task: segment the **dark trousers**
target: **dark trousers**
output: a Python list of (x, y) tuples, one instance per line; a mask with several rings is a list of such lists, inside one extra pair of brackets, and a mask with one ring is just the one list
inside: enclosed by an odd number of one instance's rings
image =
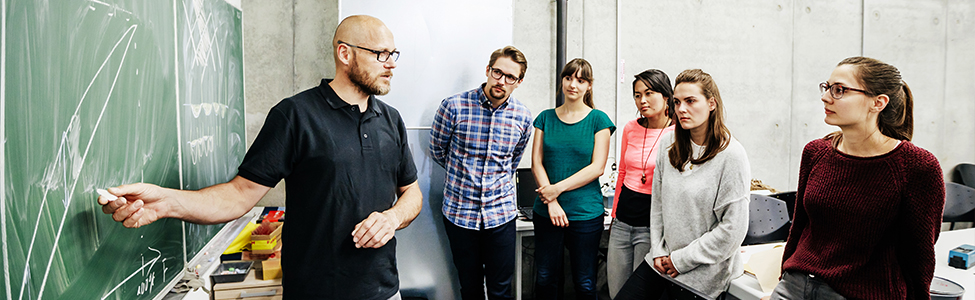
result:
[(831, 288), (825, 281), (818, 277), (805, 273), (799, 272), (787, 271), (782, 274), (780, 281), (773, 291), (770, 299), (777, 300), (781, 299), (788, 300), (820, 299), (823, 300), (842, 300), (846, 298)]
[[(710, 297), (704, 298), (698, 296), (697, 291), (693, 292), (675, 285), (658, 273), (653, 268), (648, 262), (643, 261), (624, 284), (617, 296), (614, 300), (655, 300), (659, 299), (678, 300), (705, 299), (710, 299)], [(717, 299), (724, 299), (725, 295), (722, 293)]]
[(465, 300), (477, 299), (481, 300), (485, 299), (484, 287), (486, 283), (488, 299), (513, 299), (511, 284), (515, 265), (515, 240), (516, 228), (514, 219), (500, 226), (488, 229), (474, 230), (463, 228), (456, 225), (444, 218), (445, 229), (449, 242), (455, 267), (456, 267), (461, 287), (461, 298)]
[(646, 261), (643, 261), (626, 281), (614, 300), (633, 300), (660, 299), (667, 287), (667, 281), (656, 272), (652, 268)]
[(564, 249), (568, 249), (575, 292), (578, 299), (597, 299), (596, 278), (596, 270), (598, 247), (603, 228), (603, 216), (591, 220), (579, 221), (570, 221), (568, 228), (554, 226), (549, 218), (537, 217), (533, 219), (536, 249), (535, 254), (536, 270), (535, 299), (557, 299), (560, 293), (559, 284), (563, 270), (563, 257)]

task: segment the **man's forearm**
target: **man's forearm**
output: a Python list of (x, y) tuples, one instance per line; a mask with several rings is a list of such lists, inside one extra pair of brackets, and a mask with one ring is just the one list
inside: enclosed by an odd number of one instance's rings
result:
[(169, 217), (177, 218), (189, 222), (199, 224), (215, 224), (224, 223), (240, 217), (250, 210), (263, 196), (270, 188), (262, 186), (238, 176), (229, 182), (208, 187), (197, 191), (175, 190), (168, 190), (167, 195), (172, 210)]
[(399, 197), (395, 205), (384, 213), (392, 214), (399, 223), (396, 229), (402, 229), (408, 226), (418, 215), (422, 207), (422, 193), (419, 188), (417, 182), (415, 182), (407, 186), (399, 188)]

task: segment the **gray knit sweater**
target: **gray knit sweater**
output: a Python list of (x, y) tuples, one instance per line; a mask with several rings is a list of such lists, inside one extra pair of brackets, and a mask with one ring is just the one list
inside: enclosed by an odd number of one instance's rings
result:
[[(733, 279), (742, 274), (743, 270), (739, 248), (746, 235), (748, 224), (748, 207), (750, 184), (750, 166), (744, 149), (736, 139), (732, 138), (728, 146), (713, 158), (701, 165), (685, 166), (683, 172), (679, 172), (669, 161), (668, 151), (674, 140), (672, 131), (662, 138), (653, 179), (650, 226), (651, 251), (644, 257), (652, 267), (654, 258), (669, 255), (679, 274), (675, 279), (713, 297), (726, 290)], [(692, 144), (695, 151), (692, 157), (700, 157), (699, 149)]]

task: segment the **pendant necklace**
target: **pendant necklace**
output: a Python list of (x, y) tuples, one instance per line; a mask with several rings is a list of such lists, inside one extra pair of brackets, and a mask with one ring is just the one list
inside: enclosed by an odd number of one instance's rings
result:
[[(647, 124), (645, 128), (645, 133), (643, 142), (641, 150), (641, 160), (643, 160), (642, 168), (642, 172), (641, 183), (645, 185), (647, 181), (646, 172), (646, 165), (650, 157), (649, 154), (645, 159), (643, 156), (646, 149), (645, 144), (648, 131), (650, 125), (648, 117), (643, 119), (646, 120)], [(658, 134), (651, 148), (651, 154), (657, 143), (662, 135), (664, 129), (669, 125), (670, 125), (670, 121), (668, 121), (667, 125), (664, 126)]]

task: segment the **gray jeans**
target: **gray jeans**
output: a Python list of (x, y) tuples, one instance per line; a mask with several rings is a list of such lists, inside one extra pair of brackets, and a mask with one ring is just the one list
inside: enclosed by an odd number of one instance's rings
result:
[(608, 243), (607, 266), (607, 281), (609, 288), (610, 297), (614, 299), (632, 273), (644, 260), (645, 256), (650, 251), (650, 236), (649, 227), (634, 227), (614, 218), (611, 228), (610, 237)]
[(814, 275), (798, 272), (785, 272), (780, 281), (773, 291), (770, 299), (775, 300), (779, 299), (790, 300), (812, 299), (817, 300), (845, 300), (846, 298), (835, 291), (824, 281)]

